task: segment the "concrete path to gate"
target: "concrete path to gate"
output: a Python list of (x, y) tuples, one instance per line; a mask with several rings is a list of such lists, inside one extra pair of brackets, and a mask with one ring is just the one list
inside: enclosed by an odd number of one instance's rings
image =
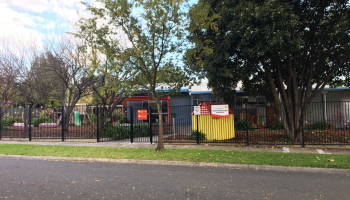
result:
[[(201, 145), (193, 144), (164, 144), (165, 148), (190, 149), (200, 149), (223, 150), (246, 151), (269, 152), (295, 153), (325, 154), (350, 154), (350, 146), (308, 146), (304, 148), (297, 146), (279, 146), (255, 145), (247, 146), (244, 144), (199, 144)], [(80, 146), (103, 147), (130, 148), (154, 148), (155, 150), (157, 144), (141, 143), (119, 142), (108, 142), (92, 143), (82, 142), (56, 142), (20, 141), (0, 141), (0, 144), (16, 144), (39, 145), (50, 145), (73, 146)]]

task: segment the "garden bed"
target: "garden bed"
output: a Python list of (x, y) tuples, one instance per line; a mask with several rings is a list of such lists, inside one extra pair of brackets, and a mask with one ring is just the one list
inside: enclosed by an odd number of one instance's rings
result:
[[(288, 136), (284, 130), (257, 129), (257, 130), (248, 130), (249, 138), (249, 144), (266, 144), (270, 145), (293, 144), (300, 144), (301, 146), (301, 141), (297, 142), (294, 142), (289, 139)], [(344, 131), (333, 131), (333, 132), (321, 130), (313, 130), (315, 131), (308, 130), (304, 130), (304, 142), (307, 146), (307, 144), (350, 144), (350, 132), (345, 133)], [(211, 142), (234, 143), (247, 143), (247, 130), (235, 130), (235, 137), (230, 139), (217, 141), (203, 141), (206, 142)], [(181, 135), (171, 136), (165, 137), (163, 141), (170, 142), (182, 142), (185, 140), (189, 142), (197, 142), (194, 140), (188, 140), (190, 132), (188, 135)]]
[(189, 135), (185, 135), (177, 134), (177, 136), (176, 134), (174, 139), (174, 135), (169, 136), (165, 137), (164, 138), (164, 142), (171, 142), (169, 141), (174, 142), (196, 142), (195, 140), (191, 140), (189, 139)]
[[(96, 126), (86, 125), (79, 126), (71, 125), (70, 125), (68, 129), (68, 134), (65, 135), (65, 138), (78, 139), (91, 139), (96, 138)], [(48, 139), (54, 139), (61, 138), (62, 130), (61, 126), (58, 126), (54, 128), (44, 128), (34, 127), (31, 131), (31, 135), (33, 139), (41, 139), (39, 138)], [(29, 134), (28, 130), (27, 132), (21, 131), (16, 131), (11, 127), (6, 127), (4, 128), (6, 129), (1, 132), (1, 137), (4, 138), (28, 138)]]

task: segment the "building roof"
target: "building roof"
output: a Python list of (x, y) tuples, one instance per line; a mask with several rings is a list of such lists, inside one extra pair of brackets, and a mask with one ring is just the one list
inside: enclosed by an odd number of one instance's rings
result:
[[(212, 93), (212, 89), (207, 87), (208, 82), (201, 82), (199, 85), (195, 85), (190, 88), (190, 95), (201, 94), (210, 94)], [(245, 92), (241, 90), (242, 86), (242, 84), (240, 81), (235, 89), (237, 93), (243, 92)]]
[[(212, 93), (212, 89), (207, 87), (208, 82), (203, 82), (198, 85), (195, 85), (193, 86), (189, 89), (190, 95), (203, 94), (210, 94)], [(349, 90), (350, 88), (350, 87), (342, 87), (332, 88), (328, 85), (327, 84), (323, 91), (340, 91)], [(245, 91), (241, 90), (242, 88), (242, 82), (240, 81), (235, 89), (237, 93), (242, 93)], [(316, 85), (312, 86), (315, 87), (315, 86)]]

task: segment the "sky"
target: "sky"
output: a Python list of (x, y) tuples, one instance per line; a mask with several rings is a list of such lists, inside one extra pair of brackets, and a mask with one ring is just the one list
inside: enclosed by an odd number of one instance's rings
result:
[[(71, 31), (75, 32), (73, 24), (82, 16), (87, 16), (84, 7), (80, 2), (82, 0), (0, 0), (0, 42), (7, 41), (15, 41), (27, 44), (42, 40), (45, 36), (53, 33), (54, 32), (58, 32), (62, 33), (66, 31)], [(95, 0), (88, 0), (90, 4), (96, 4)], [(198, 1), (196, 0), (190, 0), (190, 5)]]
[(72, 24), (74, 24), (84, 12), (83, 6), (79, 2), (81, 1), (71, 0), (0, 0), (0, 40), (3, 41), (14, 40), (24, 42), (24, 43), (31, 42), (42, 39), (46, 35), (58, 31), (63, 32), (72, 30)]

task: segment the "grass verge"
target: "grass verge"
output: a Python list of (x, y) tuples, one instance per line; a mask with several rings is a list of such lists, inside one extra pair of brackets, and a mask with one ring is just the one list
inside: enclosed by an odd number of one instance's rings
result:
[(350, 155), (324, 154), (311, 154), (289, 153), (281, 153), (240, 151), (218, 150), (190, 149), (166, 149), (161, 152), (157, 152), (153, 149), (147, 148), (124, 148), (102, 147), (67, 146), (35, 145), (9, 144), (0, 144), (0, 154), (15, 155), (42, 156), (76, 157), (93, 158), (131, 159), (150, 160), (164, 160), (179, 161), (202, 162), (212, 162), (223, 163), (242, 164), (265, 165), (303, 167), (330, 168), (350, 169)]

